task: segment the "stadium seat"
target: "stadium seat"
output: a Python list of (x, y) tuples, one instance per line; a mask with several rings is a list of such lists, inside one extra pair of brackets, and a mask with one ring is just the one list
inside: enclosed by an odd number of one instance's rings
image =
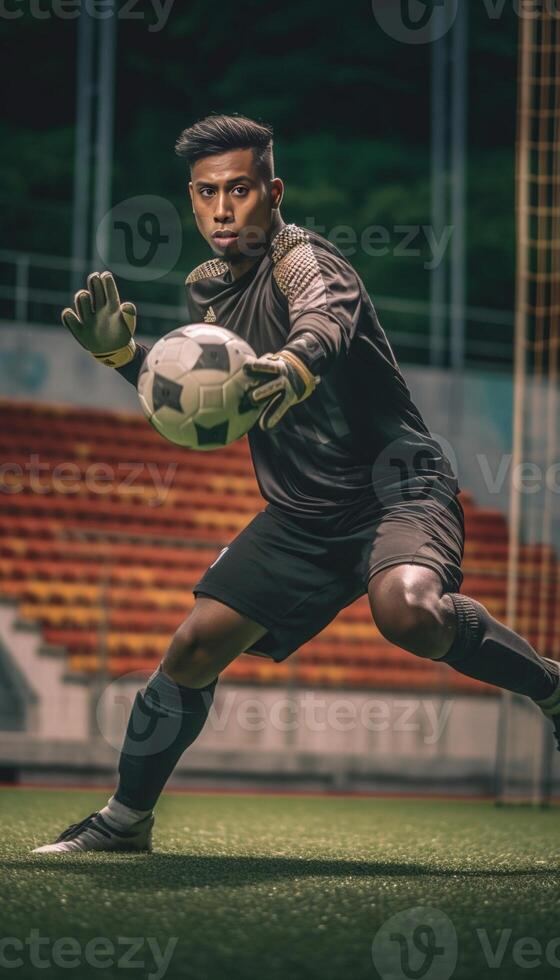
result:
[[(192, 587), (224, 545), (265, 506), (253, 476), (247, 439), (214, 453), (179, 452), (164, 441), (137, 415), (99, 410), (0, 401), (0, 451), (22, 469), (3, 484), (11, 490), (0, 497), (0, 596), (19, 602), (19, 618), (39, 627), (46, 642), (66, 650), (70, 672), (118, 676), (133, 671), (151, 671), (163, 656), (175, 629), (193, 606)], [(366, 595), (347, 607), (317, 636), (282, 664), (244, 653), (226, 669), (223, 677), (232, 683), (307, 685), (361, 690), (430, 691), (496, 696), (497, 689), (458, 674), (443, 665), (420, 659), (387, 643), (373, 623)], [(463, 591), (481, 600), (498, 618), (505, 618), (507, 591), (508, 529), (504, 516), (495, 509), (477, 507), (470, 493), (461, 492), (467, 532)], [(518, 628), (552, 656), (559, 643), (552, 626), (560, 580), (557, 557), (549, 547), (521, 546), (521, 597)], [(34, 452), (48, 465), (41, 472), (41, 491), (32, 485), (25, 465)], [(98, 486), (85, 478), (96, 463), (114, 468), (110, 480)], [(167, 492), (159, 495), (147, 464), (172, 475)], [(77, 485), (70, 489), (56, 478), (56, 466), (72, 463)], [(138, 471), (133, 481), (124, 481), (135, 465)]]

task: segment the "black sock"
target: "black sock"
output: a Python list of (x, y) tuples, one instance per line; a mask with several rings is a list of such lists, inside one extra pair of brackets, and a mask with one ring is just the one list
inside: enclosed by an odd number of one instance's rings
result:
[(559, 672), (555, 663), (539, 656), (527, 641), (492, 617), (483, 605), (475, 600), (457, 593), (450, 593), (457, 617), (457, 630), (455, 639), (448, 653), (440, 659), (461, 673), (537, 700), (547, 699), (555, 692), (559, 682)]
[(149, 680), (145, 689), (137, 693), (128, 724), (119, 763), (119, 784), (114, 797), (121, 803), (138, 810), (149, 810), (153, 808), (177, 762), (187, 747), (193, 743), (202, 730), (212, 703), (217, 679), (202, 689), (193, 689), (177, 684), (159, 668)]

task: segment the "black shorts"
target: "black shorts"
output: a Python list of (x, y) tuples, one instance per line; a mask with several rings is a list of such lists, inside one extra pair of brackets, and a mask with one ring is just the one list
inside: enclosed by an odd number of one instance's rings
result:
[(441, 577), (444, 592), (458, 592), (464, 579), (461, 570), (464, 540), (464, 516), (460, 501), (455, 497), (444, 504), (434, 499), (401, 501), (357, 522), (350, 533), (332, 535), (310, 530), (271, 506), (258, 514), (227, 548), (223, 549), (195, 586), (192, 592), (214, 598), (266, 628), (268, 632), (251, 648), (251, 652), (266, 654), (276, 661), (283, 660), (327, 626), (342, 609), (366, 593), (371, 576), (382, 569), (404, 562), (433, 568)]

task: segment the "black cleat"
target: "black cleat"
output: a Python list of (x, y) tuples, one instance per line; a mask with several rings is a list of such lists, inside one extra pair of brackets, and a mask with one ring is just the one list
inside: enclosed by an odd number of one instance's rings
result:
[(150, 815), (125, 829), (108, 822), (99, 812), (94, 812), (79, 823), (71, 825), (51, 844), (44, 845), (34, 849), (32, 853), (41, 854), (55, 854), (76, 853), (90, 851), (124, 851), (149, 852), (152, 848), (152, 829), (154, 822), (154, 816)]
[(537, 703), (545, 715), (551, 722), (553, 726), (553, 732), (558, 751), (560, 751), (560, 663), (549, 658), (545, 657), (543, 659), (548, 663), (554, 666), (554, 669), (558, 676), (559, 680), (556, 690), (546, 699)]
[(553, 725), (553, 732), (556, 743), (557, 750), (560, 751), (560, 713), (549, 717)]

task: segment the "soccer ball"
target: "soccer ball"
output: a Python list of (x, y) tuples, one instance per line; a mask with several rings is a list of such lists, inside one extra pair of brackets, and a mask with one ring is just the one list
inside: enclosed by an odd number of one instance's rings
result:
[(157, 341), (146, 356), (139, 374), (137, 388), (143, 412), (154, 427), (164, 438), (180, 446), (206, 451), (220, 448), (240, 438), (254, 425), (264, 406), (253, 406), (248, 399), (248, 390), (255, 383), (243, 373), (243, 365), (256, 354), (249, 344), (228, 329), (210, 324), (198, 323), (178, 328)]

